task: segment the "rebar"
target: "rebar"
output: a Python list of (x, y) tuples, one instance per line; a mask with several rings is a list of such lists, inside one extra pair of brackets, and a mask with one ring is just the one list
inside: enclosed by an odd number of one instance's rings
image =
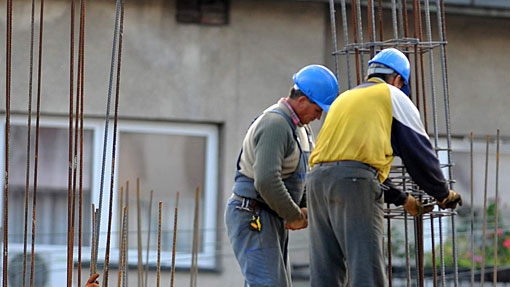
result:
[(190, 287), (196, 287), (197, 285), (198, 262), (198, 250), (199, 236), (200, 238), (199, 231), (199, 200), (200, 188), (197, 186), (195, 194), (195, 205), (194, 218), (193, 231), (192, 252), (192, 256), (191, 269), (190, 276), (191, 274)]
[[(27, 111), (28, 115), (27, 117), (28, 121), (27, 126), (27, 150), (25, 182), (25, 190), (24, 217), (23, 249), (22, 278), (22, 287), (26, 286), (26, 265), (28, 242), (28, 217), (29, 201), (30, 179), (30, 151), (31, 141), (32, 111), (32, 94), (33, 72), (33, 64), (34, 42), (34, 33), (35, 11), (35, 0), (31, 0), (31, 5), (30, 38), (29, 60), (28, 103)], [(31, 257), (31, 261), (33, 261), (33, 257)]]
[(70, 47), (70, 81), (69, 104), (69, 135), (68, 144), (69, 148), (68, 161), (68, 216), (67, 255), (67, 287), (72, 287), (73, 266), (74, 232), (73, 212), (74, 212), (73, 206), (74, 200), (72, 185), (73, 177), (73, 173), (75, 166), (73, 155), (73, 118), (74, 96), (74, 92), (73, 88), (74, 84), (74, 39), (75, 5), (74, 0), (71, 0)]
[(137, 237), (138, 265), (137, 263), (138, 270), (137, 268), (138, 274), (138, 287), (143, 287), (143, 278), (142, 257), (142, 246), (141, 225), (141, 217), (140, 196), (140, 179), (138, 176), (136, 181), (137, 187), (136, 193), (137, 207)]
[(143, 286), (148, 287), (148, 271), (149, 261), (150, 243), (151, 233), (152, 213), (153, 191), (151, 189), (150, 194), (149, 208), (148, 223), (147, 243), (146, 250), (146, 255), (145, 274), (145, 282)]
[(178, 214), (179, 194), (179, 192), (177, 192), (176, 197), (176, 202), (174, 214), (173, 240), (172, 249), (172, 255), (171, 276), (171, 282), (170, 287), (174, 287), (175, 269), (176, 246), (177, 240), (177, 232)]
[[(391, 287), (392, 287), (392, 257), (391, 238), (391, 219), (389, 216), (387, 219), (387, 225), (388, 241), (387, 245), (388, 251), (388, 286)], [(388, 202), (387, 206), (388, 210), (390, 208), (390, 204)]]
[(3, 212), (3, 270), (2, 281), (3, 287), (8, 287), (8, 219), (9, 211), (8, 207), (9, 199), (8, 177), (9, 173), (9, 164), (10, 120), (10, 101), (11, 79), (11, 57), (12, 35), (12, 0), (7, 0), (7, 7), (6, 12), (7, 16), (6, 35), (6, 110), (5, 133), (5, 153), (4, 157), (5, 161), (4, 166), (4, 189)]
[(498, 217), (498, 212), (499, 190), (499, 168), (500, 146), (500, 131), (501, 130), (497, 129), (496, 144), (496, 166), (495, 189), (495, 209), (494, 214), (495, 220), (494, 243), (494, 257), (493, 280), (493, 285), (496, 286), (497, 284), (498, 260), (498, 238), (499, 234)]
[[(357, 6), (356, 2), (360, 1), (358, 0), (351, 0), (351, 6), (353, 26), (353, 41), (356, 45), (357, 44), (359, 43), (358, 38), (359, 34), (358, 33), (358, 26), (357, 22), (358, 18), (356, 6)], [(357, 84), (358, 86), (361, 82), (360, 60), (360, 52), (358, 48), (355, 48), (355, 60), (356, 74)]]
[[(343, 34), (344, 42), (346, 46), (349, 44), (348, 32), (347, 17), (345, 0), (341, 0), (341, 8), (342, 20)], [(348, 53), (345, 54), (346, 58), (346, 62), (347, 82), (347, 88), (351, 90), (351, 82), (350, 61), (350, 57)]]
[(368, 0), (368, 16), (369, 22), (368, 26), (369, 36), (369, 41), (374, 44), (370, 47), (370, 58), (373, 58), (375, 54), (375, 49), (376, 45), (374, 42), (376, 41), (375, 22), (374, 5), (373, 0)]
[[(361, 0), (357, 0), (359, 1), (356, 1), (356, 10), (358, 29), (358, 39), (360, 43), (364, 43), (363, 36), (363, 29), (361, 11)], [(360, 56), (359, 54), (360, 60), (359, 64), (360, 68), (361, 78), (361, 82), (357, 84), (359, 84), (364, 81), (365, 72), (364, 71), (364, 55), (363, 57), (364, 52), (360, 50)]]
[[(129, 215), (128, 210), (129, 212), (128, 206), (123, 207), (124, 213), (122, 217), (122, 222), (121, 235), (122, 239), (121, 248), (121, 260), (122, 264), (119, 263), (119, 273), (123, 273), (122, 280), (122, 285), (123, 287), (127, 286), (126, 278), (127, 274), (127, 259), (128, 255), (127, 250), (127, 240), (128, 232), (127, 234), (128, 226), (128, 219)], [(119, 283), (120, 285), (120, 280)]]
[(435, 242), (434, 222), (434, 218), (432, 214), (430, 217), (431, 235), (431, 248), (432, 260), (433, 280), (433, 286), (436, 287), (437, 287), (437, 274), (436, 261)]
[(440, 248), (440, 258), (441, 278), (441, 286), (444, 287), (445, 287), (446, 282), (445, 281), (446, 278), (445, 273), (444, 251), (443, 235), (442, 224), (442, 217), (439, 217), (439, 228)]
[(80, 5), (80, 23), (79, 56), (79, 73), (78, 82), (79, 100), (78, 98), (80, 109), (79, 113), (80, 121), (80, 126), (79, 131), (80, 135), (79, 156), (79, 196), (79, 219), (78, 223), (79, 227), (78, 236), (78, 281), (78, 286), (81, 286), (82, 260), (82, 244), (83, 234), (82, 236), (83, 228), (83, 148), (84, 128), (83, 130), (84, 122), (84, 57), (85, 51), (84, 47), (85, 41), (85, 18), (86, 0), (81, 0)]
[(487, 197), (488, 175), (488, 171), (489, 151), (489, 147), (490, 137), (491, 136), (487, 135), (486, 142), (486, 152), (485, 157), (486, 155), (485, 164), (485, 173), (484, 190), (483, 213), (483, 220), (482, 243), (482, 251), (481, 274), (481, 286), (483, 287), (484, 286), (485, 262), (485, 258), (486, 252), (485, 248), (486, 242), (487, 217)]
[(398, 34), (397, 13), (396, 4), (396, 0), (391, 0), (391, 6), (392, 18), (393, 36), (394, 39), (398, 39)]
[(159, 201), (159, 212), (158, 231), (158, 240), (157, 259), (157, 287), (160, 287), (160, 282), (161, 262), (161, 236), (162, 216), (162, 203), (163, 202)]
[(113, 194), (114, 188), (114, 177), (115, 169), (116, 149), (117, 137), (118, 115), (119, 102), (120, 88), (120, 80), (121, 64), (122, 54), (123, 34), (124, 12), (124, 0), (120, 0), (120, 4), (120, 11), (119, 30), (119, 37), (118, 56), (117, 63), (116, 86), (116, 91), (114, 107), (114, 119), (113, 132), (112, 157), (110, 187), (109, 205), (108, 228), (106, 245), (105, 256), (104, 272), (103, 281), (103, 287), (108, 287), (109, 256), (110, 248), (110, 241), (112, 225)]
[[(122, 255), (124, 250), (123, 241), (124, 240), (123, 235), (124, 230), (123, 229), (124, 217), (123, 219), (124, 199), (124, 188), (122, 185), (120, 188), (119, 203), (118, 202), (119, 217), (119, 241), (118, 245), (119, 249), (118, 251), (119, 255), (119, 261), (120, 263), (122, 259)], [(123, 268), (123, 267), (119, 262), (118, 266), (120, 272), (122, 272)]]
[[(36, 111), (36, 125), (34, 161), (33, 189), (32, 204), (32, 228), (31, 251), (31, 258), (35, 258), (35, 248), (36, 226), (36, 212), (38, 179), (39, 147), (40, 119), (41, 86), (42, 80), (42, 61), (43, 33), (44, 11), (44, 0), (41, 0), (40, 5), (40, 17), (38, 57), (38, 77), (37, 88)], [(34, 270), (35, 266), (34, 261), (36, 260), (31, 260), (30, 281), (30, 287), (34, 287)]]
[[(435, 71), (433, 63), (434, 63), (433, 50), (429, 46), (428, 51), (429, 58), (430, 80), (431, 88), (433, 116), (434, 141), (434, 145), (437, 149), (438, 145), (438, 137), (435, 135), (438, 135), (437, 108), (437, 102), (435, 84)], [(425, 18), (426, 22), (427, 38), (430, 43), (432, 40), (432, 33), (430, 17), (430, 9), (429, 0), (425, 0)]]
[(470, 192), (471, 206), (470, 211), (470, 215), (471, 247), (471, 268), (470, 272), (471, 278), (471, 287), (475, 286), (474, 285), (474, 272), (475, 264), (474, 257), (475, 259), (474, 244), (474, 171), (473, 148), (473, 142), (474, 140), (473, 135), (473, 131), (470, 134)]
[(335, 68), (335, 74), (338, 80), (339, 78), (339, 73), (338, 56), (336, 53), (337, 49), (338, 51), (337, 43), (336, 28), (335, 7), (334, 0), (330, 0), (329, 3), (330, 13), (331, 31), (332, 35), (333, 49), (334, 53), (333, 53)]
[(104, 180), (106, 165), (106, 159), (107, 145), (108, 139), (111, 99), (113, 82), (116, 52), (118, 32), (118, 28), (120, 9), (120, 4), (121, 0), (116, 0), (116, 14), (115, 19), (111, 57), (108, 92), (107, 97), (107, 103), (105, 119), (105, 128), (103, 140), (102, 160), (101, 169), (100, 183), (99, 204), (99, 212), (97, 222), (94, 223), (98, 232), (98, 235), (96, 239), (92, 244), (91, 253), (96, 254), (96, 257), (91, 257), (91, 274), (93, 274), (97, 260), (97, 253), (99, 242), (100, 223), (101, 219), (101, 213), (103, 202), (104, 184)]

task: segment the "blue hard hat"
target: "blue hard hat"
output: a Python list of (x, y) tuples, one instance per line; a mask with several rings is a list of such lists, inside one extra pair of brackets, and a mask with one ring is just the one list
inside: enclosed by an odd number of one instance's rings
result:
[(390, 68), (400, 75), (401, 75), (404, 80), (404, 86), (400, 89), (408, 96), (410, 92), (409, 87), (410, 65), (409, 61), (405, 55), (399, 50), (394, 48), (388, 48), (381, 51), (372, 58), (368, 63), (369, 67), (373, 63), (377, 63), (382, 64)]
[(293, 80), (298, 89), (302, 91), (308, 98), (320, 106), (324, 111), (328, 112), (330, 106), (336, 98), (338, 94), (338, 83), (334, 74), (327, 68), (321, 65), (309, 65), (304, 67), (295, 74), (293, 76)]

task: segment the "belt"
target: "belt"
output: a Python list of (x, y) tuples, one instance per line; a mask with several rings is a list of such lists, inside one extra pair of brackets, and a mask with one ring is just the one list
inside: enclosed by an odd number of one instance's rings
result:
[(243, 207), (247, 207), (247, 208), (252, 210), (253, 211), (264, 210), (274, 215), (279, 217), (280, 216), (265, 203), (256, 200), (256, 199), (244, 197), (238, 195), (234, 193), (233, 193), (231, 197), (231, 199), (238, 201), (242, 203)]
[(316, 165), (321, 166), (346, 166), (363, 168), (372, 172), (376, 175), (378, 174), (378, 170), (372, 166), (368, 164), (362, 162), (350, 160), (341, 160), (341, 161), (321, 162)]

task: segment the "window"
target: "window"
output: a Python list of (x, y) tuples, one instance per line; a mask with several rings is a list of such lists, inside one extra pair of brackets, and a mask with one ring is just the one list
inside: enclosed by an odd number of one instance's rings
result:
[(216, 25), (223, 25), (228, 24), (229, 0), (177, 0), (177, 11), (176, 18), (178, 22), (185, 23), (207, 24)]
[[(150, 251), (154, 256), (149, 256), (152, 263), (156, 263), (158, 216), (158, 202), (163, 201), (162, 227), (162, 266), (170, 266), (173, 234), (173, 227), (176, 193), (180, 192), (176, 252), (176, 263), (184, 267), (190, 266), (190, 260), (195, 203), (195, 190), (198, 185), (201, 189), (200, 198), (200, 228), (199, 265), (204, 268), (214, 268), (214, 249), (216, 220), (217, 136), (217, 129), (214, 125), (156, 124), (143, 124), (135, 122), (123, 122), (119, 130), (119, 149), (118, 172), (119, 186), (125, 186), (129, 179), (129, 232), (128, 244), (130, 251), (129, 261), (137, 262), (137, 226), (136, 178), (140, 178), (142, 249), (146, 251), (149, 217), (151, 212), (151, 225)], [(153, 204), (150, 208), (150, 190), (153, 190)]]
[[(137, 225), (136, 178), (141, 180), (141, 219), (143, 263), (146, 257), (150, 190), (154, 191), (152, 214), (149, 264), (156, 265), (158, 213), (158, 201), (163, 201), (162, 266), (170, 266), (172, 245), (175, 196), (180, 191), (176, 261), (177, 267), (189, 267), (191, 263), (191, 245), (192, 241), (195, 187), (200, 186), (200, 220), (199, 267), (204, 268), (215, 268), (215, 260), (218, 150), (218, 126), (207, 124), (162, 123), (138, 121), (118, 121), (117, 154), (114, 189), (114, 202), (112, 242), (110, 262), (115, 265), (118, 259), (119, 225), (119, 190), (129, 179), (129, 263), (137, 262)], [(41, 120), (39, 153), (36, 250), (48, 252), (65, 249), (67, 241), (68, 129), (67, 118), (46, 117)], [(26, 151), (27, 136), (26, 117), (14, 116), (11, 120), (9, 183), (9, 221), (10, 249), (22, 250), (23, 240)], [(91, 202), (98, 208), (104, 131), (104, 121), (88, 119), (85, 123), (84, 131), (83, 216), (83, 263), (90, 259)], [(111, 152), (113, 123), (110, 121), (106, 162), (101, 229), (99, 261), (103, 261), (107, 226), (110, 183)], [(1, 143), (0, 186), (4, 177), (3, 165), (5, 129), (4, 124), (0, 129)], [(31, 158), (31, 174), (34, 165)], [(61, 252), (63, 257), (65, 264), (65, 252)], [(35, 141), (32, 137), (32, 147)], [(32, 202), (30, 198), (30, 212)]]

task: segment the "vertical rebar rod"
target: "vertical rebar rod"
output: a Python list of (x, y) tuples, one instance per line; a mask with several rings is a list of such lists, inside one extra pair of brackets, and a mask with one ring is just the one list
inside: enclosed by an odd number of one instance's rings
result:
[(408, 216), (407, 212), (404, 212), (404, 218), (405, 242), (405, 246), (406, 274), (406, 286), (409, 287), (411, 286), (411, 277), (410, 258), (409, 242), (408, 233)]
[[(119, 236), (118, 234), (119, 241), (118, 245), (119, 249), (118, 254), (119, 252), (119, 262), (121, 262), (124, 248), (123, 243), (123, 231), (124, 233), (123, 227), (124, 219), (123, 215), (124, 203), (124, 188), (122, 185), (120, 188), (119, 202), (118, 206), (119, 214)], [(123, 268), (122, 264), (118, 264), (119, 272), (121, 272)]]
[(108, 228), (106, 244), (105, 257), (104, 270), (103, 283), (102, 287), (108, 287), (109, 256), (110, 251), (110, 247), (111, 241), (110, 241), (112, 225), (113, 194), (114, 188), (114, 178), (116, 158), (117, 129), (118, 123), (119, 95), (120, 97), (120, 81), (122, 53), (123, 35), (124, 12), (124, 8), (125, 0), (120, 0), (120, 8), (119, 33), (118, 58), (117, 59), (116, 88), (115, 100), (114, 107), (113, 139), (112, 148), (112, 160), (111, 169), (110, 188), (109, 205)]
[[(358, 21), (357, 11), (356, 6), (357, 8), (357, 4), (356, 2), (360, 0), (351, 0), (352, 22), (353, 20), (353, 41), (355, 45), (359, 44), (358, 35), (358, 26), (357, 19)], [(357, 84), (358, 86), (361, 82), (360, 60), (360, 52), (358, 47), (356, 47), (355, 50), (355, 60), (356, 74)]]
[(172, 255), (171, 276), (171, 282), (170, 287), (174, 287), (175, 269), (176, 248), (177, 238), (177, 232), (178, 214), (179, 196), (179, 192), (177, 192), (176, 197), (176, 202), (174, 214), (173, 238), (172, 249)]
[[(418, 69), (419, 65), (418, 56), (419, 58), (418, 51), (418, 46), (416, 43), (414, 46), (414, 69), (415, 91), (415, 104), (419, 112), (420, 110), (421, 112), (420, 103), (420, 93), (419, 86), (420, 88), (419, 81), (419, 76)], [(418, 30), (419, 26), (418, 21), (419, 16), (418, 15), (418, 4), (419, 0), (413, 0), (413, 9), (414, 31), (414, 35), (413, 33), (414, 38), (418, 38), (419, 36)]]
[(378, 18), (379, 36), (379, 41), (381, 41), (381, 43), (384, 39), (383, 20), (383, 13), (382, 0), (378, 0)]
[[(128, 278), (129, 276), (128, 272), (129, 258), (129, 214), (128, 214), (126, 226), (126, 240), (125, 251), (126, 255), (125, 262), (124, 271), (125, 275), (123, 279), (125, 281), (124, 286), (125, 287), (129, 286), (129, 282)], [(129, 180), (126, 181), (125, 196), (125, 206), (129, 206)]]
[[(42, 79), (42, 54), (43, 40), (44, 0), (41, 0), (40, 5), (40, 16), (38, 57), (38, 79), (37, 88), (36, 111), (35, 141), (34, 164), (33, 186), (32, 207), (32, 228), (31, 251), (31, 258), (35, 258), (35, 248), (36, 226), (37, 197), (38, 177), (39, 150), (40, 114), (41, 87)], [(30, 287), (34, 287), (34, 271), (35, 267), (34, 260), (31, 260), (30, 281)]]
[(80, 107), (80, 131), (80, 157), (79, 161), (80, 165), (79, 170), (79, 218), (78, 225), (79, 223), (78, 240), (78, 286), (81, 286), (82, 260), (82, 252), (83, 212), (83, 153), (84, 123), (84, 71), (85, 37), (85, 18), (86, 0), (81, 0), (80, 25), (80, 38), (79, 43), (80, 47), (79, 58), (79, 69), (80, 71), (78, 81), (79, 85), (78, 86), (80, 98), (79, 97)]
[[(97, 213), (96, 212), (95, 204), (93, 202), (91, 205), (91, 222), (95, 222)], [(97, 235), (97, 230), (96, 232), (95, 226), (93, 223), (91, 226), (92, 230), (91, 237), (91, 242), (95, 242), (94, 241)], [(93, 251), (91, 255), (92, 256), (94, 256)], [(96, 272), (95, 270), (94, 273)]]
[(138, 287), (143, 287), (143, 277), (142, 246), (141, 225), (141, 217), (140, 196), (140, 179), (138, 176), (136, 181), (137, 187), (136, 193), (137, 207), (137, 245), (138, 265), (137, 263), (138, 270), (137, 268), (138, 274)]
[[(128, 259), (129, 255), (128, 251), (129, 221), (129, 211), (127, 203), (124, 208), (125, 210), (124, 225), (122, 233), (123, 243), (122, 250), (123, 262), (122, 271), (123, 275), (122, 280), (123, 280), (122, 285), (123, 287), (127, 287), (128, 285)], [(126, 191), (126, 199), (127, 197), (127, 189)]]
[[(391, 219), (388, 215), (387, 221), (387, 225), (388, 241), (387, 245), (388, 253), (388, 286), (391, 287), (392, 287), (392, 255), (391, 229)], [(390, 205), (388, 202), (387, 207), (388, 211), (390, 209)]]
[(158, 231), (158, 240), (157, 259), (157, 287), (160, 287), (160, 282), (161, 262), (161, 236), (162, 216), (162, 203), (163, 202), (159, 201), (159, 212)]
[(393, 33), (393, 37), (396, 41), (398, 38), (397, 17), (396, 0), (391, 0), (391, 4), (392, 20)]
[(337, 53), (338, 49), (337, 45), (336, 24), (335, 9), (335, 5), (334, 0), (330, 0), (329, 2), (330, 14), (330, 20), (332, 37), (333, 45), (333, 52), (335, 68), (335, 74), (337, 78), (338, 80), (339, 78), (339, 74), (338, 55)]
[[(428, 134), (428, 110), (426, 96), (425, 80), (424, 57), (424, 51), (423, 47), (418, 48), (419, 54), (419, 63), (421, 75), (422, 96), (423, 104), (423, 119), (425, 130)], [(422, 43), (423, 39), (422, 13), (421, 5), (421, 1), (418, 1), (417, 6), (417, 10), (418, 36), (419, 42)]]
[(397, 4), (398, 16), (398, 31), (400, 35), (400, 37), (404, 37), (404, 24), (403, 15), (404, 13), (402, 3), (403, 0), (398, 0)]
[[(356, 2), (356, 11), (357, 11), (356, 15), (358, 19), (357, 18), (358, 30), (358, 37), (359, 43), (364, 43), (363, 34), (362, 16), (361, 11), (361, 0), (357, 1)], [(359, 62), (360, 67), (361, 79), (361, 83), (362, 81), (363, 83), (365, 74), (364, 69), (365, 62), (364, 61), (364, 51), (360, 49), (360, 64)]]
[(487, 219), (487, 199), (488, 177), (488, 169), (489, 153), (489, 149), (490, 137), (488, 134), (486, 140), (485, 167), (485, 171), (484, 190), (483, 213), (483, 220), (482, 243), (482, 250), (481, 275), (481, 286), (484, 287), (485, 273), (485, 263), (486, 247), (485, 249), (486, 241)]
[(409, 36), (409, 25), (408, 20), (407, 5), (407, 1), (402, 1), (403, 18), (404, 24), (404, 33), (403, 37), (408, 38)]
[(369, 37), (369, 41), (373, 44), (370, 48), (370, 58), (373, 58), (376, 52), (376, 42), (375, 44), (376, 38), (376, 31), (375, 20), (374, 5), (373, 0), (368, 0), (368, 9), (367, 7), (368, 13), (368, 17), (369, 21), (368, 25)]
[[(30, 180), (30, 157), (31, 137), (32, 115), (32, 103), (33, 63), (34, 44), (34, 40), (35, 4), (35, 0), (32, 0), (31, 3), (30, 40), (29, 59), (28, 101), (27, 114), (27, 150), (25, 182), (25, 191), (24, 218), (23, 248), (22, 278), (22, 286), (25, 287), (26, 285), (26, 266), (28, 243), (28, 220)], [(34, 261), (33, 258), (32, 256), (30, 261)]]
[(434, 222), (434, 218), (432, 214), (430, 216), (431, 236), (431, 247), (432, 261), (433, 281), (433, 286), (436, 287), (437, 287), (437, 268), (436, 264), (435, 239)]
[[(449, 185), (450, 189), (453, 189), (453, 175), (451, 153), (451, 131), (450, 120), (449, 101), (448, 80), (447, 65), (445, 36), (446, 32), (444, 12), (444, 0), (436, 0), (437, 10), (438, 27), (440, 44), (441, 63), (443, 78), (444, 103), (445, 113), (445, 121), (447, 137), (448, 172), (449, 176)], [(456, 227), (455, 214), (452, 214), (451, 218), (452, 232), (453, 266), (454, 264), (454, 286), (458, 287), (458, 263), (456, 243)]]
[[(432, 100), (433, 120), (434, 144), (436, 149), (438, 145), (438, 131), (437, 108), (437, 101), (435, 85), (435, 74), (434, 63), (433, 50), (429, 45), (428, 51), (429, 61), (430, 79)], [(425, 0), (425, 16), (427, 35), (427, 40), (432, 43), (432, 33), (430, 15), (430, 5), (429, 0)]]
[(474, 259), (475, 255), (474, 246), (474, 168), (473, 149), (473, 145), (474, 137), (472, 131), (470, 134), (470, 198), (471, 202), (470, 215), (470, 219), (471, 249), (471, 268), (470, 272), (471, 278), (471, 287), (474, 287), (474, 275), (475, 263)]
[[(341, 0), (341, 8), (342, 20), (343, 34), (345, 48), (349, 44), (348, 31), (347, 17), (345, 0)], [(351, 89), (351, 81), (350, 62), (350, 58), (349, 51), (346, 51), (345, 55), (346, 57), (346, 62), (347, 82), (347, 89)]]
[(198, 259), (198, 244), (200, 235), (199, 234), (200, 230), (199, 229), (199, 207), (200, 209), (199, 202), (200, 188), (198, 186), (195, 193), (195, 206), (194, 217), (193, 232), (192, 251), (191, 274), (190, 287), (196, 287), (197, 285)]
[(72, 186), (73, 172), (75, 165), (73, 155), (73, 118), (74, 96), (74, 39), (75, 5), (74, 0), (71, 0), (70, 47), (70, 82), (69, 105), (69, 132), (68, 147), (69, 151), (68, 158), (68, 223), (67, 246), (67, 287), (72, 287), (74, 239), (73, 204), (74, 200)]
[(420, 239), (419, 232), (419, 226), (418, 219), (417, 217), (413, 217), (414, 229), (414, 244), (415, 248), (414, 252), (415, 258), (415, 264), (416, 280), (417, 286), (420, 286), (420, 281), (421, 275), (420, 264), (419, 262), (420, 258), (419, 249), (420, 251), (419, 242), (419, 237)]
[[(111, 99), (113, 82), (115, 62), (117, 42), (118, 30), (119, 17), (120, 11), (120, 0), (116, 0), (116, 12), (113, 37), (113, 42), (111, 54), (111, 58), (108, 90), (107, 97), (107, 103), (105, 119), (105, 128), (103, 140), (102, 159), (100, 182), (99, 203), (99, 212), (97, 220), (92, 224), (95, 224), (97, 230), (99, 235), (100, 231), (101, 213), (102, 208), (103, 204), (104, 182), (105, 173), (106, 167), (106, 159), (107, 147), (109, 128), (109, 124), (111, 104)], [(99, 243), (99, 237), (98, 235), (96, 239), (92, 244), (91, 253), (96, 254), (96, 257), (91, 257), (91, 274), (93, 274), (97, 260), (97, 252)]]
[(11, 79), (11, 57), (12, 35), (12, 0), (7, 0), (7, 7), (6, 12), (7, 16), (6, 35), (6, 109), (5, 132), (4, 177), (3, 218), (3, 270), (2, 281), (3, 287), (8, 287), (8, 219), (9, 211), (8, 207), (9, 199), (9, 190), (8, 186), (9, 172), (9, 164), (10, 120), (10, 101)]
[(499, 231), (498, 220), (499, 222), (498, 216), (498, 212), (499, 190), (499, 168), (500, 146), (500, 131), (501, 130), (497, 129), (496, 144), (496, 167), (495, 190), (496, 188), (495, 195), (495, 220), (494, 243), (494, 257), (493, 280), (493, 285), (496, 286), (497, 284), (498, 260), (498, 241)]
[[(417, 232), (418, 238), (416, 239), (418, 244), (417, 243), (418, 249), (418, 261), (417, 259), (418, 264), (417, 268), (419, 269), (418, 286), (423, 287), (425, 278), (424, 273), (424, 246), (423, 242), (424, 238), (423, 233), (423, 215), (419, 215), (416, 219), (417, 221), (417, 225), (418, 229)], [(419, 201), (421, 202), (421, 195)]]
[(151, 233), (152, 213), (153, 194), (153, 190), (151, 190), (150, 193), (149, 209), (148, 222), (147, 245), (146, 243), (146, 255), (145, 274), (145, 278), (144, 287), (148, 287), (148, 277), (149, 271), (148, 273), (149, 259), (150, 245)]
[(446, 280), (445, 271), (444, 252), (443, 235), (442, 220), (442, 216), (440, 216), (439, 219), (439, 228), (440, 248), (440, 258), (441, 278), (441, 286), (444, 287), (445, 287), (446, 282), (444, 281)]
[[(409, 287), (411, 286), (411, 277), (410, 258), (409, 243), (408, 232), (409, 234), (408, 227), (408, 215), (406, 211), (404, 209), (404, 226), (405, 240), (406, 272), (406, 286)], [(404, 168), (402, 168), (402, 180), (403, 192), (406, 192), (407, 189), (406, 184), (406, 173)]]
[(121, 247), (121, 251), (120, 256), (122, 264), (119, 267), (119, 273), (123, 273), (122, 280), (122, 285), (123, 287), (127, 286), (126, 275), (127, 277), (127, 265), (126, 267), (128, 254), (127, 253), (127, 239), (128, 233), (127, 235), (128, 225), (127, 227), (129, 214), (128, 211), (128, 206), (124, 206), (123, 209), (124, 213), (122, 217), (122, 221), (121, 236), (122, 240)]

